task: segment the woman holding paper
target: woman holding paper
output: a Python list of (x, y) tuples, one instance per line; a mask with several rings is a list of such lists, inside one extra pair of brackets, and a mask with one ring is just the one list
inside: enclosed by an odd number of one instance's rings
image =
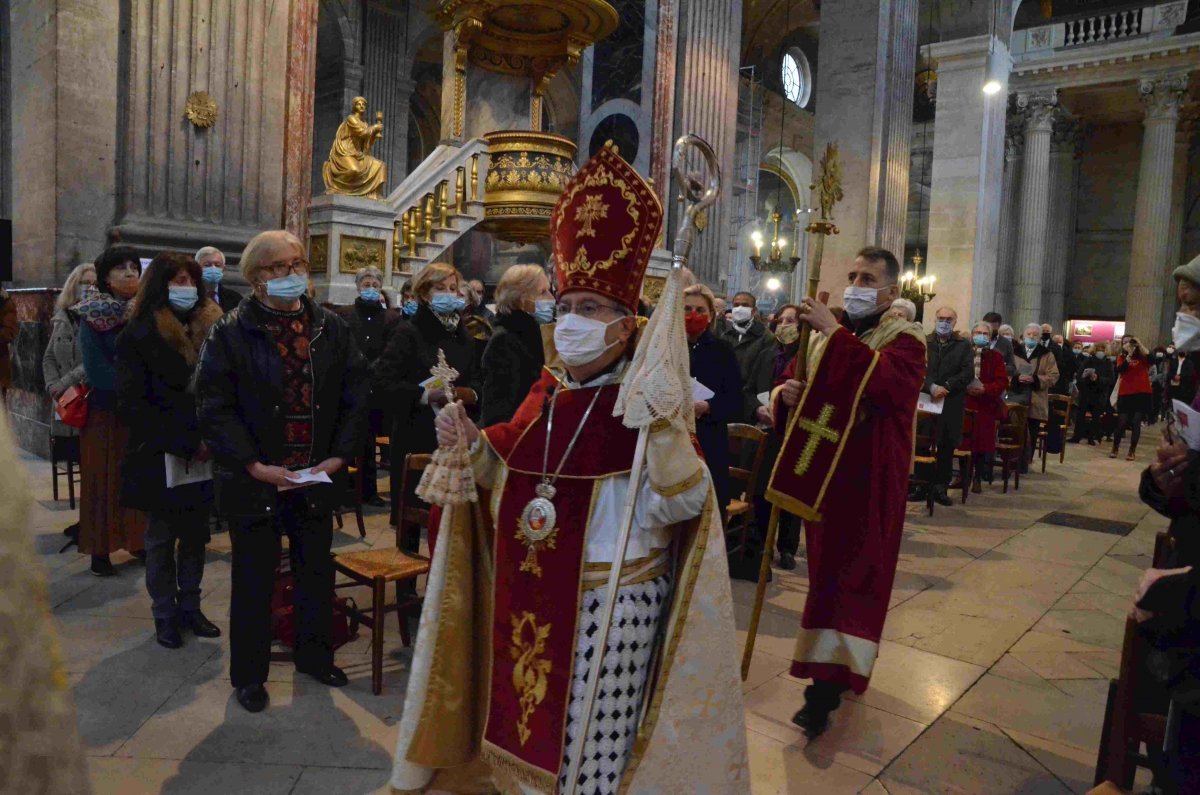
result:
[(693, 378), (693, 396), (695, 400), (696, 436), (710, 472), (723, 522), (730, 497), (728, 423), (737, 420), (742, 409), (742, 389), (740, 373), (735, 355), (729, 344), (713, 335), (711, 326), (715, 313), (715, 300), (710, 288), (696, 283), (684, 291), (685, 328), (690, 352), (690, 371)]
[(233, 568), (230, 613), (230, 676), (239, 704), (251, 713), (263, 710), (270, 699), (265, 689), (272, 637), (271, 602), (276, 568), (280, 565), (281, 536), (287, 534), (294, 582), (293, 599), (295, 623), (294, 663), (297, 670), (328, 686), (345, 686), (348, 677), (334, 663), (331, 639), (334, 570), (331, 563), (332, 511), (340, 504), (346, 483), (345, 464), (361, 453), (366, 426), (370, 383), (368, 367), (344, 321), (307, 298), (308, 264), (302, 242), (288, 231), (276, 230), (258, 234), (243, 252), (240, 270), (254, 291), (216, 325), (201, 351), (196, 386), (201, 435), (213, 454), (217, 513), (230, 520)]
[(116, 341), (116, 357), (118, 413), (131, 430), (121, 473), (121, 505), (146, 512), (149, 519), (145, 535), (147, 590), (151, 598), (157, 643), (172, 650), (182, 647), (181, 629), (190, 629), (197, 637), (216, 638), (222, 633), (201, 611), (200, 598), (212, 497), (211, 467), (208, 449), (201, 439), (196, 416), (196, 402), (191, 383), (200, 349), (222, 311), (208, 295), (199, 265), (188, 255), (164, 252), (153, 259), (141, 282), (130, 321)]

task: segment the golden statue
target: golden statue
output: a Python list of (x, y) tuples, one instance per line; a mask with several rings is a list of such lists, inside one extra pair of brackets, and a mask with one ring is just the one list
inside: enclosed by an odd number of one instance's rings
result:
[(323, 177), (327, 194), (362, 196), (380, 200), (382, 188), (386, 180), (386, 164), (370, 155), (371, 147), (383, 135), (382, 113), (376, 113), (376, 123), (369, 126), (364, 117), (367, 107), (367, 100), (360, 96), (353, 99), (352, 112), (338, 128), (328, 159), (323, 166)]

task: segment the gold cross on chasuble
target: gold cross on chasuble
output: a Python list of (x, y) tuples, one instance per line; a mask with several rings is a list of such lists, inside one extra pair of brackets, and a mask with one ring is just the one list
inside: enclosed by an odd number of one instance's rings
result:
[(833, 404), (825, 404), (820, 411), (816, 421), (803, 418), (797, 419), (797, 427), (809, 433), (794, 469), (796, 475), (804, 475), (811, 465), (814, 456), (821, 442), (838, 443), (841, 437), (840, 432), (828, 426), (834, 417), (835, 408)]

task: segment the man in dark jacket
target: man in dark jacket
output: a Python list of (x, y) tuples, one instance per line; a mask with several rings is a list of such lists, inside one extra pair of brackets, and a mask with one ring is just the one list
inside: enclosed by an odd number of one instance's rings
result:
[(1004, 337), (999, 336), (999, 328), (1003, 323), (1003, 318), (999, 313), (989, 312), (983, 316), (983, 321), (988, 323), (992, 329), (992, 337), (991, 348), (1001, 353), (1004, 357), (1008, 374), (1011, 379), (1016, 373), (1016, 367), (1012, 342)]
[(211, 292), (211, 298), (221, 309), (226, 314), (236, 308), (243, 298), (242, 294), (223, 284), (226, 267), (225, 255), (218, 249), (211, 246), (204, 246), (196, 252), (195, 259), (202, 269), (203, 280)]
[(934, 398), (944, 400), (937, 441), (937, 460), (934, 478), (935, 499), (942, 505), (952, 505), (953, 501), (946, 492), (952, 476), (955, 451), (961, 441), (967, 387), (975, 380), (974, 355), (970, 342), (954, 331), (958, 315), (951, 307), (942, 307), (936, 313), (935, 332), (927, 338), (927, 369), (924, 390)]
[(713, 330), (732, 347), (737, 360), (743, 388), (742, 397), (742, 408), (738, 422), (755, 424), (757, 408), (761, 405), (754, 390), (757, 385), (771, 382), (774, 363), (775, 339), (759, 317), (754, 295), (748, 292), (738, 292), (733, 298), (732, 318), (722, 331)]
[[(280, 536), (287, 533), (292, 564), (296, 669), (331, 687), (347, 684), (347, 675), (334, 665), (332, 646), (333, 567), (331, 563), (332, 515), (344, 492), (347, 463), (361, 452), (367, 417), (369, 381), (366, 363), (343, 320), (306, 298), (307, 267), (301, 242), (285, 230), (263, 232), (246, 247), (241, 270), (255, 292), (216, 324), (203, 347), (196, 377), (197, 410), (202, 438), (212, 452), (217, 513), (230, 520), (233, 564), (230, 639), (230, 674), (239, 704), (252, 713), (266, 708), (269, 698), (265, 689), (272, 636), (271, 599), (281, 552)], [(300, 470), (330, 477), (333, 483), (312, 481), (297, 488)]]
[[(1086, 430), (1089, 445), (1095, 446), (1100, 428), (1100, 417), (1108, 403), (1111, 391), (1116, 381), (1114, 364), (1108, 357), (1103, 343), (1096, 343), (1093, 352), (1084, 356), (1084, 361), (1080, 364), (1076, 380), (1078, 391), (1075, 409), (1074, 433), (1069, 442), (1078, 443)], [(1086, 418), (1090, 412), (1090, 421)]]

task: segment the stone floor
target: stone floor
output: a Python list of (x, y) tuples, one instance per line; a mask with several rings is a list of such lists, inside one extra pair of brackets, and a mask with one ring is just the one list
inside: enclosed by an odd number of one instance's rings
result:
[[(778, 573), (770, 589), (753, 667), (745, 688), (753, 793), (1085, 793), (1092, 778), (1108, 680), (1117, 670), (1124, 615), (1141, 571), (1149, 565), (1154, 536), (1166, 523), (1140, 504), (1135, 495), (1139, 465), (1111, 459), (1086, 446), (1069, 448), (1067, 462), (1023, 479), (1021, 491), (1002, 495), (998, 485), (960, 507), (940, 508), (932, 519), (912, 505), (894, 594), (871, 690), (840, 708), (829, 733), (809, 744), (788, 719), (802, 701), (804, 683), (787, 675), (788, 659), (807, 586), (803, 563), (795, 573)], [(385, 793), (409, 658), (392, 629), (388, 637), (384, 694), (370, 694), (368, 631), (336, 656), (351, 678), (350, 686), (334, 691), (294, 674), (289, 664), (272, 665), (269, 711), (250, 716), (231, 698), (226, 641), (188, 640), (182, 651), (167, 651), (155, 645), (140, 564), (124, 555), (113, 556), (121, 576), (100, 580), (89, 575), (87, 561), (73, 551), (58, 555), (62, 529), (76, 513), (50, 499), (48, 464), (31, 456), (26, 460), (37, 499), (31, 528), (50, 580), (50, 588), (97, 795), (155, 793), (346, 794)], [(211, 619), (226, 627), (230, 590), (229, 538), (218, 534), (210, 545), (203, 603)], [(392, 542), (385, 515), (369, 516), (366, 542), (360, 542), (350, 520), (334, 544), (343, 551)], [(1130, 524), (1128, 535), (1040, 523), (1052, 511)], [(753, 596), (753, 586), (737, 581), (734, 588), (741, 646)]]

